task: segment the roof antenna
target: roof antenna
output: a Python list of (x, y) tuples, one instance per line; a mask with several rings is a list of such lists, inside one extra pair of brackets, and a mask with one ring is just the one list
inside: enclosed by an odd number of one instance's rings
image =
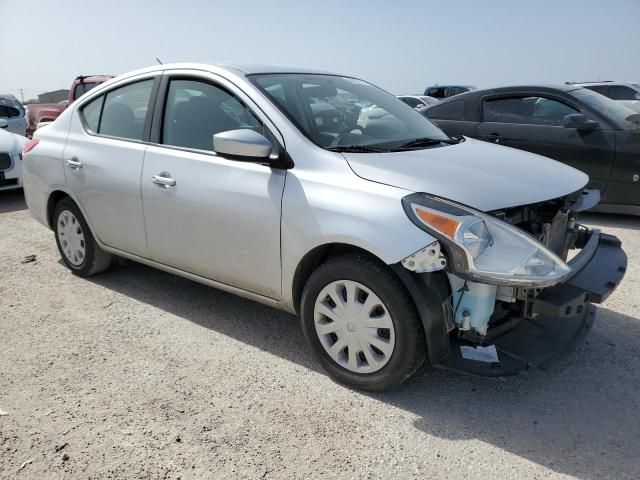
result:
[(163, 62), (157, 57), (155, 58), (158, 64), (163, 65)]

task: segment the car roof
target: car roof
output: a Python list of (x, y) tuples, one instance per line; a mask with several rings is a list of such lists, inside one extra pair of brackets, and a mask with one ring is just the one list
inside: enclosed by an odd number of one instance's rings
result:
[(638, 82), (609, 81), (599, 81), (597, 82), (567, 82), (567, 85), (572, 86), (586, 87), (587, 86), (625, 86), (636, 87), (638, 84)]
[(316, 74), (324, 74), (337, 75), (336, 73), (319, 69), (311, 68), (297, 67), (277, 65), (259, 64), (232, 64), (234, 65), (224, 64), (215, 64), (219, 67), (242, 71), (246, 74), (262, 74), (285, 73), (294, 73), (303, 74), (307, 73)]
[(311, 68), (295, 67), (275, 65), (247, 64), (240, 63), (236, 64), (218, 63), (220, 64), (192, 63), (169, 63), (167, 64), (156, 65), (129, 72), (125, 75), (129, 76), (162, 70), (187, 69), (209, 71), (214, 73), (223, 70), (233, 74), (243, 76), (255, 74), (297, 73), (300, 74), (320, 74), (339, 75), (337, 73)]
[(473, 98), (489, 94), (515, 93), (535, 91), (546, 93), (556, 93), (559, 91), (565, 93), (582, 88), (582, 86), (561, 84), (531, 84), (527, 85), (504, 86), (486, 89), (474, 90), (446, 98), (441, 100), (439, 104), (455, 101), (464, 98)]
[(453, 88), (457, 87), (464, 88), (476, 88), (476, 87), (472, 85), (454, 84), (436, 84), (434, 85), (430, 85), (425, 88)]

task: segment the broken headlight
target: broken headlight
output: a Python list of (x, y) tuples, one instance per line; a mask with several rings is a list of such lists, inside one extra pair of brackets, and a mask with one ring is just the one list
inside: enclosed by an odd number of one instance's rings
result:
[(449, 255), (449, 267), (459, 276), (483, 283), (544, 287), (557, 283), (569, 273), (570, 269), (564, 261), (534, 238), (525, 232), (496, 218), (462, 205), (425, 194), (413, 194), (403, 198), (403, 206), (411, 221), (417, 226), (441, 241)]

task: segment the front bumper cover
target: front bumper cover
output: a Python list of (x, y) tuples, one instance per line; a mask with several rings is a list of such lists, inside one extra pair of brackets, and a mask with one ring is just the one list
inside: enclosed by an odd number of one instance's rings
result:
[(516, 318), (509, 320), (517, 326), (492, 336), (490, 329), (485, 343), (495, 345), (499, 363), (487, 363), (464, 358), (459, 347), (468, 343), (453, 337), (447, 358), (438, 367), (484, 376), (503, 376), (512, 375), (533, 367), (544, 368), (564, 353), (590, 330), (595, 320), (596, 308), (590, 303), (601, 303), (613, 292), (623, 278), (627, 265), (627, 258), (617, 237), (594, 230), (582, 251), (569, 262), (572, 272), (562, 283), (545, 289), (533, 300), (532, 310), (534, 318)]

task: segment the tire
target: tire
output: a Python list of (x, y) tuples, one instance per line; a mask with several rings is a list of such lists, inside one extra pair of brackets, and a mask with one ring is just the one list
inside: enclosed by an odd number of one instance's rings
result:
[(54, 208), (53, 217), (53, 227), (57, 246), (64, 263), (74, 274), (84, 277), (97, 274), (105, 270), (111, 265), (112, 255), (102, 250), (96, 242), (79, 208), (70, 198), (66, 197), (59, 201)]
[[(305, 285), (301, 302), (301, 315), (303, 331), (315, 358), (334, 379), (349, 386), (373, 392), (391, 389), (410, 377), (422, 364), (426, 356), (425, 333), (414, 303), (402, 283), (388, 266), (366, 254), (355, 253), (343, 255), (329, 260), (314, 271)], [(337, 293), (340, 306), (333, 300)], [(349, 298), (357, 298), (351, 307)], [(346, 349), (341, 350), (346, 338)], [(380, 305), (372, 307), (380, 300)]]

